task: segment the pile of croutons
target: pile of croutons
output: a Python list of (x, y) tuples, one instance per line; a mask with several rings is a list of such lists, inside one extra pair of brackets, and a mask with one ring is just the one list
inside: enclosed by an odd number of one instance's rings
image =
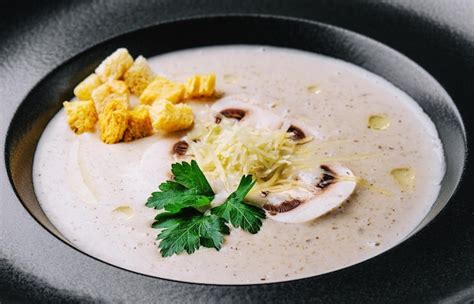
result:
[[(168, 133), (183, 130), (191, 127), (194, 121), (194, 117), (191, 107), (181, 102), (187, 99), (203, 97), (212, 97), (215, 93), (215, 86), (216, 78), (214, 74), (204, 75), (195, 75), (189, 78), (185, 84), (175, 82), (161, 76), (154, 75), (145, 58), (139, 55), (135, 61), (126, 48), (120, 48), (104, 60), (97, 68), (95, 72), (82, 81), (73, 91), (78, 100), (64, 103), (68, 124), (73, 131), (78, 134), (95, 131), (95, 126), (98, 120), (101, 140), (108, 144), (118, 143), (122, 141), (126, 142), (149, 136), (156, 132)], [(130, 93), (138, 97), (141, 104), (134, 107), (130, 107)]]

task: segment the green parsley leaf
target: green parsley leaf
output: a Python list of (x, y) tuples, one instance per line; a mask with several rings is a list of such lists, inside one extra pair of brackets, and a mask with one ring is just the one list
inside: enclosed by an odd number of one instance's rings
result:
[(192, 160), (190, 164), (185, 162), (173, 164), (171, 170), (174, 176), (174, 180), (165, 182), (159, 185), (159, 192), (153, 192), (147, 201), (146, 206), (160, 210), (164, 208), (167, 212), (176, 213), (187, 207), (193, 207), (198, 208), (208, 205), (214, 198), (214, 193), (206, 178), (200, 169), (196, 161)]
[(175, 181), (188, 189), (193, 189), (199, 192), (200, 194), (208, 196), (214, 196), (214, 193), (204, 174), (203, 173), (195, 160), (192, 160), (190, 164), (185, 162), (172, 164), (172, 168), (171, 170), (174, 176)]
[(229, 233), (229, 229), (225, 222), (225, 220), (215, 215), (204, 215), (193, 208), (185, 208), (177, 213), (164, 212), (159, 214), (155, 217), (155, 221), (152, 226), (154, 228), (161, 228), (163, 229), (157, 237), (160, 241), (159, 245), (162, 256), (166, 257), (186, 251), (190, 255), (201, 246), (218, 249), (219, 251), (224, 240), (224, 235)]
[(255, 183), (252, 179), (252, 175), (248, 175), (242, 177), (238, 187), (235, 192), (232, 193), (222, 205), (211, 209), (211, 213), (220, 217), (231, 223), (236, 228), (240, 227), (244, 230), (254, 234), (258, 232), (262, 224), (262, 221), (265, 217), (265, 212), (261, 208), (245, 203), (244, 199)]
[(161, 184), (158, 191), (151, 194), (147, 201), (146, 206), (160, 210), (164, 208), (165, 212), (160, 213), (155, 217), (155, 221), (152, 225), (153, 228), (162, 229), (157, 238), (162, 256), (166, 257), (185, 252), (191, 254), (202, 246), (219, 250), (224, 240), (224, 235), (229, 234), (228, 222), (235, 226), (254, 234), (258, 232), (265, 217), (263, 209), (246, 203), (244, 199), (255, 183), (250, 175), (243, 176), (238, 187), (221, 206), (211, 209), (210, 214), (205, 215), (198, 210), (202, 207), (210, 208), (210, 203), (214, 198), (214, 193), (211, 187), (196, 161), (192, 160), (190, 164), (185, 162), (173, 164), (171, 170), (174, 176), (174, 180), (169, 180)]

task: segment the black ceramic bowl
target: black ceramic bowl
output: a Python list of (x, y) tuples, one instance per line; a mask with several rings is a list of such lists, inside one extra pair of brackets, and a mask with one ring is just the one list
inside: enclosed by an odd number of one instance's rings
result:
[[(62, 62), (35, 85), (23, 100), (17, 100), (8, 106), (17, 108), (13, 118), (1, 122), (3, 128), (8, 129), (5, 139), (5, 170), (2, 174), (2, 189), (6, 189), (4, 198), (6, 208), (2, 215), (7, 233), (2, 246), (10, 240), (16, 243), (5, 251), (3, 281), (15, 280), (34, 289), (43, 289), (44, 293), (8, 282), (10, 296), (19, 300), (18, 291), (26, 291), (26, 298), (95, 301), (153, 302), (157, 300), (178, 302), (200, 300), (207, 302), (223, 301), (227, 302), (270, 301), (274, 302), (303, 301), (345, 302), (360, 301), (390, 302), (470, 299), (473, 295), (473, 241), (464, 242), (464, 253), (457, 253), (457, 238), (474, 230), (472, 226), (462, 227), (462, 223), (469, 223), (469, 215), (456, 224), (460, 213), (472, 211), (465, 199), (470, 192), (465, 179), (459, 184), (466, 164), (467, 140), (462, 120), (447, 90), (457, 91), (448, 81), (441, 85), (442, 78), (435, 79), (426, 69), (437, 69), (435, 61), (421, 66), (395, 50), (359, 34), (323, 23), (293, 18), (262, 15), (218, 15), (190, 17), (145, 27), (96, 44)], [(438, 199), (429, 214), (405, 242), (370, 260), (332, 273), (295, 281), (250, 286), (227, 286), (192, 284), (159, 279), (135, 273), (104, 263), (73, 248), (58, 232), (43, 213), (35, 197), (32, 182), (32, 162), (36, 145), (47, 123), (60, 108), (62, 101), (70, 98), (73, 87), (93, 71), (102, 59), (118, 47), (127, 47), (133, 55), (141, 54), (148, 57), (171, 51), (200, 46), (223, 44), (252, 44), (280, 46), (305, 50), (330, 56), (351, 62), (385, 78), (412, 97), (434, 121), (443, 144), (446, 161), (446, 172)], [(38, 235), (42, 241), (26, 245), (21, 237), (22, 228), (32, 236)], [(29, 213), (17, 218), (14, 214), (23, 206)], [(432, 221), (449, 202), (450, 212), (445, 212)], [(459, 185), (462, 196), (451, 197)], [(453, 262), (447, 268), (445, 262), (460, 259), (459, 264)], [(428, 52), (419, 41), (419, 52)], [(466, 101), (460, 98), (454, 101), (459, 105)], [(447, 280), (446, 285), (438, 280)]]

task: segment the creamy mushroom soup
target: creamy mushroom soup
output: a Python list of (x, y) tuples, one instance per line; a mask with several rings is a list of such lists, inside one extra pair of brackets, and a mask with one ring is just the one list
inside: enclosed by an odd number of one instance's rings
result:
[[(444, 163), (442, 147), (433, 123), (415, 101), (385, 80), (349, 63), (302, 51), (263, 46), (219, 46), (173, 52), (147, 59), (153, 72), (178, 82), (185, 81), (187, 76), (199, 73), (215, 73), (217, 97), (209, 99), (188, 101), (195, 115), (193, 128), (165, 135), (159, 132), (142, 139), (108, 145), (101, 141), (99, 131), (75, 135), (68, 126), (65, 110), (59, 111), (46, 128), (38, 144), (33, 167), (35, 191), (45, 214), (66, 239), (83, 252), (120, 267), (153, 276), (191, 282), (226, 284), (253, 284), (290, 280), (318, 275), (352, 265), (375, 256), (399, 243), (419, 224), (436, 200), (444, 172)], [(144, 206), (151, 192), (158, 191), (158, 185), (171, 178), (170, 164), (195, 158), (216, 194), (211, 205), (219, 205), (236, 187), (240, 174), (228, 180), (222, 179), (222, 174), (230, 178), (236, 172), (220, 172), (212, 166), (214, 152), (222, 148), (202, 135), (212, 128), (219, 128), (219, 144), (228, 139), (229, 157), (238, 152), (246, 142), (271, 142), (284, 127), (304, 152), (291, 182), (278, 184), (279, 190), (265, 190), (265, 183), (257, 183), (248, 196), (267, 213), (259, 232), (252, 234), (239, 228), (230, 230), (219, 250), (203, 247), (191, 254), (184, 252), (165, 257), (160, 254), (158, 231), (151, 226), (158, 211)], [(283, 150), (281, 159), (287, 159), (291, 167), (296, 161)], [(312, 190), (297, 187), (297, 183), (312, 186)], [(138, 103), (138, 98), (132, 98), (131, 103)]]

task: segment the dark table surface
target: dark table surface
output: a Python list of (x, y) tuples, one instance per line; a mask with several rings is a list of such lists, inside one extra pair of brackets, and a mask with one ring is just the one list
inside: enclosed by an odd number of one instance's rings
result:
[[(0, 2), (0, 147), (3, 156), (6, 131), (17, 105), (40, 79), (67, 59), (100, 42), (122, 33), (168, 20), (192, 16), (232, 13), (255, 13), (297, 17), (319, 21), (343, 27), (381, 41), (404, 54), (425, 68), (446, 88), (457, 105), (467, 126), (469, 143), (472, 138), (472, 123), (474, 114), (468, 101), (474, 102), (474, 0), (407, 0), (387, 1), (355, 0), (237, 1), (197, 1), (193, 0), (145, 1), (122, 0), (110, 1), (32, 1), (18, 0)], [(3, 179), (0, 183), (0, 302), (59, 301), (83, 301), (134, 302), (138, 299), (133, 290), (148, 289), (158, 296), (153, 300), (179, 303), (183, 300), (205, 302), (239, 302), (266, 301), (257, 287), (242, 289), (241, 297), (227, 296), (221, 287), (206, 287), (207, 292), (200, 294), (202, 288), (173, 282), (165, 282), (159, 285), (139, 286), (133, 281), (121, 282), (127, 286), (119, 297), (110, 292), (108, 282), (101, 282), (99, 278), (84, 279), (92, 262), (80, 270), (67, 268), (68, 260), (85, 258), (72, 248), (70, 255), (61, 257), (55, 254), (56, 247), (65, 245), (39, 226), (18, 201), (8, 181)], [(407, 256), (404, 265), (393, 265), (393, 269), (385, 276), (400, 276), (399, 280), (384, 280), (384, 276), (368, 279), (373, 289), (350, 290), (342, 284), (327, 290), (317, 289), (317, 294), (305, 300), (316, 302), (418, 302), (449, 302), (474, 303), (474, 201), (470, 195), (473, 191), (459, 191), (453, 201), (464, 202), (461, 209), (450, 203), (431, 225), (429, 233), (421, 233), (407, 242), (415, 242), (420, 249), (418, 257)], [(298, 292), (299, 283), (295, 283), (281, 302), (295, 300), (291, 296)], [(468, 169), (463, 181), (474, 182), (473, 170)], [(117, 272), (116, 282), (128, 279)], [(0, 171), (5, 172), (5, 161), (0, 161)], [(80, 31), (81, 40), (69, 34)], [(381, 289), (393, 291), (385, 294), (376, 293)], [(432, 267), (418, 267), (424, 263)], [(419, 51), (420, 47), (426, 49), (425, 53)], [(473, 161), (470, 154), (468, 164)], [(431, 65), (434, 60), (440, 64)]]

